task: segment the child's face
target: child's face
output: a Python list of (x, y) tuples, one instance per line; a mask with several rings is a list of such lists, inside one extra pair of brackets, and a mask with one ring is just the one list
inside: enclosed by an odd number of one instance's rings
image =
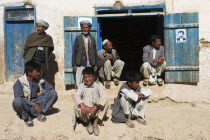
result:
[(84, 77), (83, 78), (84, 82), (87, 86), (91, 86), (94, 82), (95, 76), (86, 74), (82, 76)]
[(132, 82), (128, 82), (128, 86), (129, 85), (131, 89), (136, 90), (138, 88), (139, 84), (139, 82), (133, 81)]
[(32, 79), (37, 78), (38, 78), (39, 73), (40, 74), (39, 70), (33, 70), (32, 72), (28, 72), (28, 77), (29, 75)]

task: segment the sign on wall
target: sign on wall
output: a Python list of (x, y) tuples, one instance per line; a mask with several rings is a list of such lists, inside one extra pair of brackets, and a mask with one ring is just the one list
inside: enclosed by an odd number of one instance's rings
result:
[(185, 43), (187, 41), (187, 37), (185, 36), (187, 36), (186, 29), (176, 29), (176, 43)]

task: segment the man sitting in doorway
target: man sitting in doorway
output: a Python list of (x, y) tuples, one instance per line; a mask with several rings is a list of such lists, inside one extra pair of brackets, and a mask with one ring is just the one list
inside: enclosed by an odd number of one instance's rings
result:
[(44, 115), (45, 112), (56, 102), (57, 98), (57, 94), (53, 87), (46, 81), (42, 78), (39, 82), (37, 79), (39, 74), (39, 65), (35, 63), (30, 61), (30, 62), (26, 63), (25, 68), (25, 74), (19, 78), (18, 78), (13, 87), (14, 92), (14, 96), (15, 98), (13, 102), (13, 108), (19, 117), (24, 120), (25, 124), (29, 127), (31, 127), (34, 125), (32, 119), (33, 117), (37, 117), (39, 121), (43, 122), (47, 119)]
[(83, 77), (83, 79), (84, 83), (80, 84), (76, 92), (74, 97), (76, 105), (75, 104), (74, 110), (74, 114), (73, 118), (74, 122), (73, 123), (75, 129), (76, 123), (76, 118), (80, 119), (82, 121), (87, 123), (87, 127), (86, 128), (89, 134), (90, 134), (94, 133), (97, 137), (99, 134), (99, 125), (98, 127), (99, 121), (103, 121), (104, 117), (105, 116), (109, 106), (108, 101), (108, 96), (103, 88), (104, 87), (94, 82), (95, 78), (95, 76), (93, 68), (89, 67), (87, 67), (82, 71)]
[(118, 93), (118, 95), (114, 102), (112, 116), (112, 121), (118, 123), (126, 123), (128, 127), (133, 128), (135, 127), (134, 123), (130, 120), (136, 118), (136, 120), (140, 123), (144, 125), (146, 125), (145, 114), (146, 107), (148, 100), (148, 98), (152, 93), (150, 89), (144, 89), (139, 86), (140, 76), (140, 75), (134, 72), (129, 72), (126, 76), (127, 82), (122, 85)]
[(113, 49), (112, 42), (107, 39), (106, 39), (102, 42), (103, 48), (103, 49), (98, 52), (99, 68), (99, 75), (100, 79), (105, 80), (105, 87), (109, 89), (110, 87), (110, 82), (113, 76), (114, 85), (115, 83), (116, 87), (119, 83), (119, 79), (121, 75), (124, 66), (124, 62), (121, 60), (120, 59), (115, 49)]
[(163, 79), (161, 78), (161, 74), (164, 72), (165, 68), (165, 63), (166, 65), (164, 54), (164, 48), (161, 44), (161, 40), (160, 36), (154, 35), (152, 35), (150, 39), (150, 45), (145, 46), (143, 49), (143, 63), (140, 69), (140, 72), (144, 79), (143, 81), (143, 85), (145, 86), (149, 83), (148, 82), (151, 84), (156, 84), (156, 78), (158, 83), (161, 86), (163, 83)]

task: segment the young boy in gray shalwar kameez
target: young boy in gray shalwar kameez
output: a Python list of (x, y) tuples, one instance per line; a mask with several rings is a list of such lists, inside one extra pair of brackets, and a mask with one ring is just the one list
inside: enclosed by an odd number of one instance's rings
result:
[(34, 125), (32, 119), (33, 117), (37, 117), (38, 120), (42, 122), (46, 120), (46, 118), (43, 114), (56, 102), (57, 98), (57, 94), (53, 87), (49, 84), (46, 80), (42, 79), (38, 82), (37, 78), (40, 72), (39, 71), (39, 66), (35, 63), (31, 62), (27, 62), (25, 66), (25, 74), (19, 78), (17, 80), (14, 84), (13, 88), (14, 90), (14, 98), (15, 98), (12, 105), (14, 110), (20, 118), (24, 120), (25, 124), (29, 127), (31, 127)]
[(80, 119), (82, 121), (88, 123), (87, 127), (86, 127), (89, 134), (90, 134), (94, 133), (97, 137), (99, 134), (99, 125), (98, 127), (99, 120), (103, 120), (105, 115), (107, 111), (109, 106), (108, 101), (108, 97), (103, 87), (103, 86), (100, 85), (96, 83), (94, 83), (95, 75), (94, 77), (94, 72), (93, 68), (89, 67), (87, 67), (82, 71), (84, 83), (80, 84), (76, 92), (74, 97), (76, 105), (75, 104), (74, 111), (76, 116), (75, 117)]
[(120, 89), (117, 97), (115, 100), (113, 107), (112, 117), (112, 121), (118, 123), (126, 123), (128, 127), (133, 128), (135, 127), (134, 123), (131, 120), (131, 119), (136, 118), (136, 120), (140, 123), (144, 125), (146, 125), (146, 120), (144, 120), (146, 107), (148, 101), (148, 97), (152, 94), (150, 89), (144, 89), (139, 86), (140, 77), (139, 74), (138, 74), (134, 72), (131, 72), (126, 75), (127, 81), (127, 82), (122, 85)]

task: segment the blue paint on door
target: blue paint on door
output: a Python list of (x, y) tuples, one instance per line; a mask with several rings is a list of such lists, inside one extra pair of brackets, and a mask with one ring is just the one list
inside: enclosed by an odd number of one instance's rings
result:
[[(175, 13), (177, 14), (173, 14), (165, 15), (164, 18), (165, 36), (164, 40), (165, 44), (165, 52), (167, 65), (166, 70), (165, 77), (165, 81), (169, 83), (197, 83), (199, 80), (199, 48), (198, 44), (199, 38), (198, 17), (198, 13)], [(176, 29), (186, 29), (186, 35), (187, 41), (184, 43), (177, 43), (176, 40)]]
[[(71, 85), (75, 83), (73, 74), (72, 59), (72, 50), (76, 36), (80, 35), (81, 34), (81, 30), (79, 24), (78, 25), (78, 20), (80, 17), (77, 17), (64, 16), (64, 40), (65, 46), (64, 63), (64, 69), (65, 85)], [(92, 20), (92, 25), (91, 32), (90, 32), (93, 37), (97, 40), (97, 18), (95, 17), (81, 17), (82, 18), (91, 18)]]
[(11, 8), (6, 8), (5, 11), (5, 32), (6, 48), (6, 52), (5, 50), (6, 56), (6, 78), (9, 82), (19, 77), (23, 74), (24, 74), (24, 58), (23, 60), (24, 44), (26, 39), (28, 35), (34, 32), (34, 15), (31, 15), (32, 13), (34, 14), (34, 8), (30, 8), (30, 9), (23, 7), (15, 7)]

